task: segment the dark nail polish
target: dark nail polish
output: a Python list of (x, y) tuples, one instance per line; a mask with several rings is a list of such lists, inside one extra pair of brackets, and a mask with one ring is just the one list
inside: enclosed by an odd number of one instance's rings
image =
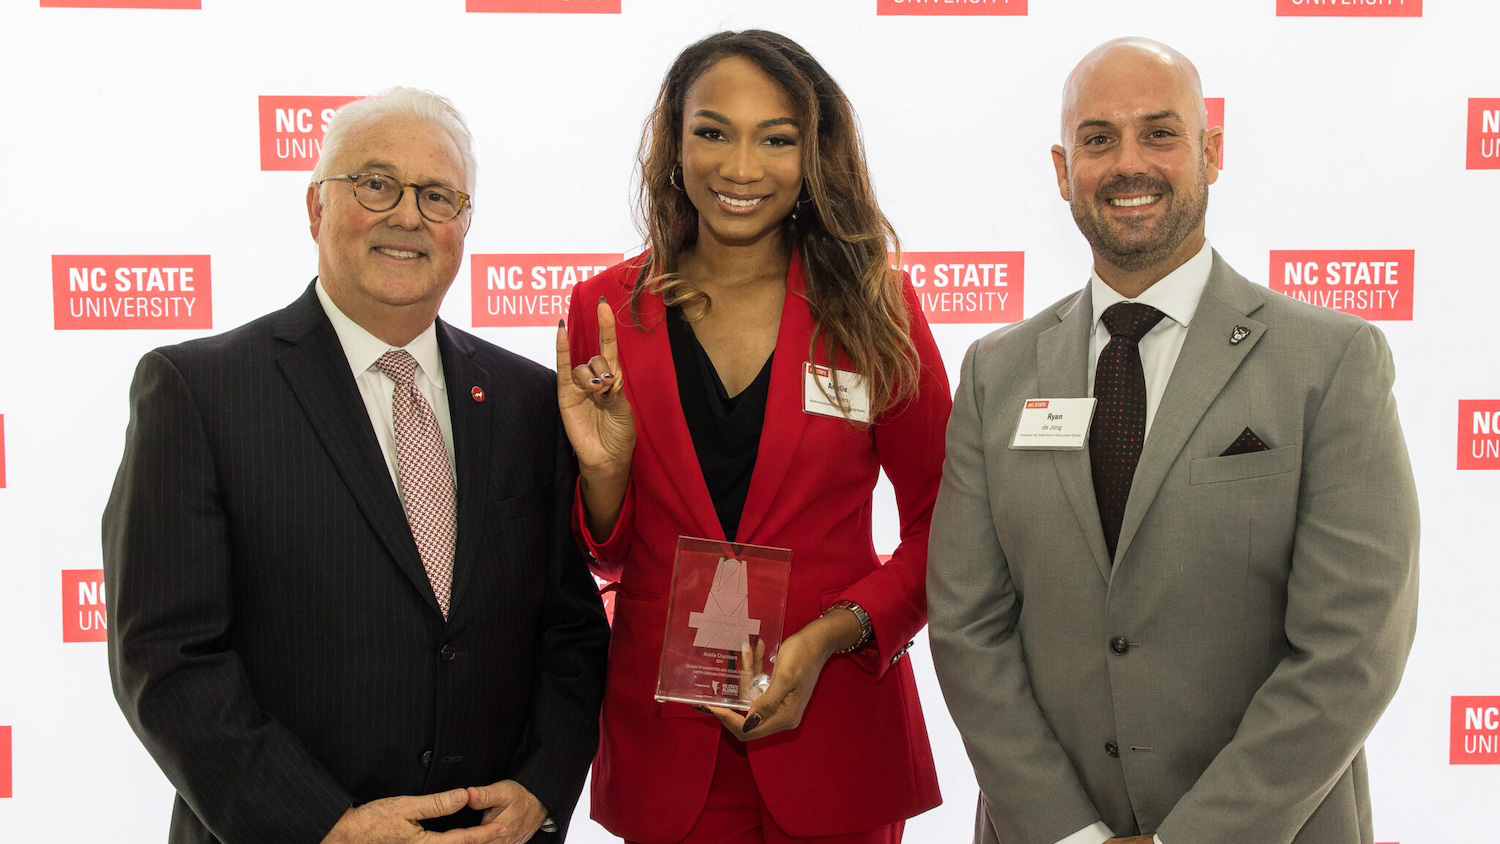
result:
[(561, 328), (559, 329), (565, 328), (565, 321), (561, 319), (560, 319), (558, 323), (558, 328)]
[(614, 375), (611, 373), (606, 373), (599, 377), (605, 380), (610, 380), (614, 378)]
[(590, 383), (596, 385), (601, 384), (602, 380), (597, 377), (590, 379)]
[(608, 302), (605, 296), (601, 295), (599, 298), (599, 302), (604, 303)]
[(712, 713), (706, 706), (698, 705), (694, 705), (693, 708), (698, 711), (704, 714), (712, 715)]
[(747, 734), (760, 724), (762, 720), (760, 715), (756, 714), (751, 714), (745, 721), (742, 727), (742, 733)]

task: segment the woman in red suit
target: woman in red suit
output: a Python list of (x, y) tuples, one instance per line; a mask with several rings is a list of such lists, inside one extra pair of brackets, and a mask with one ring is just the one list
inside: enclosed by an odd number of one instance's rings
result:
[[(642, 204), (651, 249), (577, 288), (566, 332), (559, 328), (559, 402), (581, 466), (577, 525), (601, 576), (618, 583), (601, 746), (593, 774), (592, 817), (630, 842), (890, 844), (900, 840), (905, 819), (941, 802), (906, 647), (926, 621), (925, 578), (928, 523), (938, 486), (951, 397), (941, 360), (910, 285), (889, 263), (894, 234), (874, 199), (851, 107), (828, 73), (798, 45), (772, 32), (718, 33), (686, 49), (667, 73), (642, 145)], [(678, 536), (698, 536), (793, 549), (785, 631), (768, 688), (744, 714), (653, 700)], [(900, 517), (900, 545), (883, 566), (872, 544), (872, 491), (882, 468), (894, 486)], [(804, 397), (809, 361), (837, 370), (838, 387), (854, 391), (853, 409), (824, 415)]]

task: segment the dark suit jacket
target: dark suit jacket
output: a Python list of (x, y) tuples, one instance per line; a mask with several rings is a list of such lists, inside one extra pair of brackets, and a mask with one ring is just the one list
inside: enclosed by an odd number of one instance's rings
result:
[(142, 358), (132, 388), (126, 450), (103, 520), (110, 667), (116, 696), (130, 723), (177, 790), (170, 842), (319, 842), (351, 803), (515, 779), (537, 796), (561, 825), (572, 811), (595, 747), (608, 632), (597, 593), (568, 531), (574, 464), (557, 419), (554, 376), (548, 370), (438, 322), (437, 333), (448, 388), (457, 470), (458, 520), (451, 612), (444, 622), (339, 340), (311, 286), (292, 306), (222, 335), (155, 350)]
[[(947, 460), (932, 523), (928, 592), (935, 667), (971, 758), (999, 840), (1009, 844), (1051, 844), (1101, 818), (1118, 835), (1158, 833), (1166, 844), (1371, 844), (1370, 807), (1362, 744), (1398, 686), (1414, 632), (1417, 588), (1417, 506), (1413, 479), (1392, 393), (1395, 365), (1378, 329), (1354, 317), (1300, 303), (1243, 279), (1215, 254), (1211, 274), (1144, 445), (1113, 561), (1107, 554), (1093, 493), (1088, 451), (1028, 451), (1009, 448), (1025, 399), (1086, 395), (1092, 308), (1087, 288), (1022, 323), (976, 341), (966, 358), (948, 434)], [(1269, 450), (1222, 456), (1247, 426), (1263, 439)]]
[[(831, 836), (898, 822), (940, 803), (937, 780), (906, 647), (924, 624), (927, 527), (942, 465), (942, 431), (952, 404), (938, 351), (909, 284), (905, 291), (920, 368), (917, 397), (867, 427), (803, 411), (804, 368), (814, 325), (800, 259), (794, 255), (789, 270), (758, 455), (738, 531), (740, 541), (793, 549), (784, 631), (796, 633), (839, 600), (855, 601), (869, 612), (876, 645), (827, 661), (798, 728), (746, 745), (760, 795), (782, 829), (798, 837)], [(641, 264), (636, 259), (605, 271), (575, 289), (569, 321), (572, 360), (582, 363), (598, 352), (597, 300), (603, 295), (615, 310), (624, 388), (634, 411), (638, 435), (625, 508), (611, 538), (591, 545), (600, 575), (619, 582), (600, 752), (592, 782), (591, 813), (609, 831), (634, 841), (677, 841), (687, 834), (707, 800), (723, 727), (717, 719), (685, 704), (654, 702), (677, 541), (680, 535), (724, 538), (681, 407), (661, 296), (640, 297), (640, 331), (631, 325), (629, 297)], [(892, 482), (901, 519), (901, 544), (883, 566), (872, 544), (872, 491), (882, 469)]]

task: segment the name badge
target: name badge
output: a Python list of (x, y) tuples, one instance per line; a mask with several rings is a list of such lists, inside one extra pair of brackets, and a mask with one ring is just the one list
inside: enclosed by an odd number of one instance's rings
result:
[(1072, 398), (1028, 399), (1023, 404), (1015, 435), (1010, 447), (1016, 449), (1081, 450), (1087, 443), (1088, 432), (1096, 402), (1092, 397)]
[[(828, 367), (808, 362), (804, 362), (804, 385), (803, 410), (807, 413), (839, 418), (847, 417), (857, 422), (866, 423), (871, 422), (869, 396), (865, 378), (859, 374), (841, 369), (837, 370), (838, 380), (836, 386), (832, 377), (833, 371)], [(829, 400), (831, 396), (837, 403)]]

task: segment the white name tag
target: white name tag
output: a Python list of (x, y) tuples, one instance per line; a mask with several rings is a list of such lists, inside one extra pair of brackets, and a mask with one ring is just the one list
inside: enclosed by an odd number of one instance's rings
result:
[(1076, 398), (1037, 398), (1024, 401), (1015, 435), (1010, 447), (1015, 449), (1081, 450), (1087, 443), (1088, 432), (1097, 399), (1090, 397)]
[[(835, 387), (830, 368), (809, 362), (804, 362), (804, 386), (803, 409), (805, 413), (841, 418), (848, 417), (856, 422), (867, 423), (871, 422), (868, 389), (864, 376), (845, 370), (837, 370), (838, 380)], [(828, 397), (834, 397), (839, 404), (830, 401)]]

